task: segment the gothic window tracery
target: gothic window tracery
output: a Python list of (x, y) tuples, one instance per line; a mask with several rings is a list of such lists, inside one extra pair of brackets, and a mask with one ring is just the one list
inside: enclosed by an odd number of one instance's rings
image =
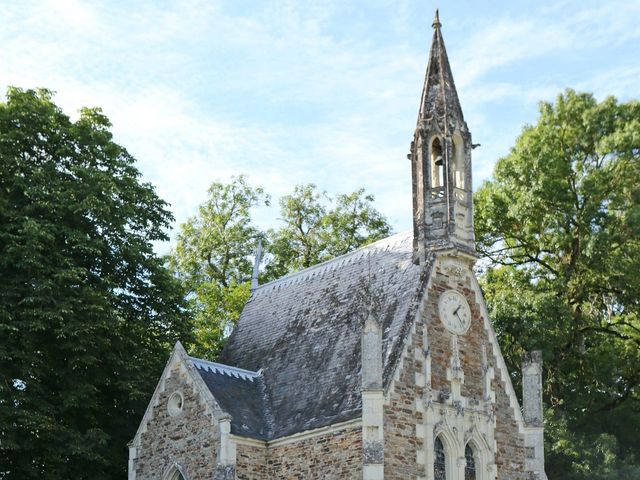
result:
[(434, 444), (434, 480), (446, 480), (446, 458), (445, 453), (444, 446), (440, 438), (436, 437)]
[(476, 480), (476, 469), (474, 452), (472, 447), (468, 443), (465, 449), (465, 480)]
[(175, 464), (166, 474), (164, 478), (167, 480), (185, 480), (185, 477), (180, 470)]

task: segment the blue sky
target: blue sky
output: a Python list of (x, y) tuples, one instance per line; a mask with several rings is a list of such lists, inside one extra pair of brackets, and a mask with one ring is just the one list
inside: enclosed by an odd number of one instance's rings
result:
[[(57, 92), (55, 101), (73, 117), (81, 106), (101, 106), (113, 123), (114, 137), (136, 157), (145, 180), (154, 183), (160, 196), (170, 203), (178, 224), (197, 211), (209, 184), (244, 172), (253, 184), (261, 184), (275, 197), (290, 193), (295, 184), (312, 182), (331, 193), (349, 192), (361, 186), (376, 196), (376, 204), (398, 231), (410, 228), (411, 214), (410, 167), (406, 157), (413, 132), (432, 32), (431, 25), (435, 8), (439, 6), (443, 33), (464, 114), (475, 142), (483, 145), (473, 153), (475, 187), (490, 176), (495, 161), (507, 153), (524, 124), (536, 122), (538, 101), (551, 100), (566, 87), (592, 92), (600, 99), (613, 94), (621, 100), (637, 99), (640, 74), (640, 2), (636, 1), (408, 1), (234, 1), (196, 0), (176, 1), (0, 0), (0, 86), (46, 87)], [(276, 208), (256, 210), (257, 223), (266, 228), (278, 221)]]

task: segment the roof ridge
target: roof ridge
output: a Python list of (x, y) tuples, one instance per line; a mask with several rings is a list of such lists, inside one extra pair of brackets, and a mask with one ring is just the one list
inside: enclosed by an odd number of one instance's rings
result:
[(302, 270), (290, 273), (282, 277), (260, 285), (252, 292), (252, 296), (263, 288), (271, 286), (274, 287), (281, 283), (298, 280), (298, 281), (302, 280), (301, 276), (312, 274), (319, 270), (343, 260), (349, 261), (349, 259), (354, 257), (358, 254), (378, 245), (385, 242), (389, 243), (395, 237), (400, 237), (411, 232), (411, 230), (404, 230), (406, 231), (399, 232), (366, 245), (362, 246), (357, 249), (317, 264), (313, 265)]
[(188, 357), (197, 368), (200, 367), (206, 370), (208, 368), (215, 370), (221, 373), (243, 379), (253, 381), (254, 378), (259, 378), (262, 374), (261, 370), (257, 372), (236, 367), (189, 356)]

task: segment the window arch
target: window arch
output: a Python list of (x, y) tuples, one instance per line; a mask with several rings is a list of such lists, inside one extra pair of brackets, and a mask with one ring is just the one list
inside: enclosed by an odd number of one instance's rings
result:
[(434, 480), (446, 480), (446, 457), (443, 443), (439, 436), (435, 438), (434, 447)]
[(184, 476), (182, 474), (179, 470), (176, 469), (173, 474), (169, 479), (170, 480), (185, 480)]
[(476, 461), (474, 451), (470, 444), (467, 444), (465, 448), (465, 473), (464, 480), (476, 480)]
[(444, 153), (441, 141), (437, 136), (432, 140), (431, 147), (431, 183), (433, 188), (442, 187), (444, 186)]
[(460, 135), (456, 133), (452, 138), (452, 144), (454, 164), (454, 184), (456, 188), (465, 189), (464, 147), (464, 143)]
[(163, 477), (164, 480), (187, 480), (187, 477), (183, 473), (182, 468), (177, 464), (173, 464), (167, 471)]

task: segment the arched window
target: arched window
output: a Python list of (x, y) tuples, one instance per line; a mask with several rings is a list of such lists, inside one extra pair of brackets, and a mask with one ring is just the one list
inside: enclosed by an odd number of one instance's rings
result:
[(171, 478), (171, 480), (185, 480), (183, 475), (177, 469), (174, 474)]
[(432, 142), (431, 147), (431, 169), (432, 187), (435, 188), (444, 186), (444, 161), (442, 144), (437, 136)]
[(434, 480), (446, 480), (446, 460), (444, 448), (443, 444), (440, 438), (436, 437), (434, 444)]
[(174, 464), (165, 475), (164, 478), (166, 480), (186, 480), (186, 478), (182, 473), (178, 467)]
[(454, 164), (454, 186), (460, 189), (465, 189), (464, 147), (463, 141), (459, 134), (455, 133), (452, 138), (452, 144)]
[(476, 480), (476, 469), (474, 452), (471, 446), (468, 443), (465, 449), (465, 461), (466, 459), (465, 468), (465, 480)]

